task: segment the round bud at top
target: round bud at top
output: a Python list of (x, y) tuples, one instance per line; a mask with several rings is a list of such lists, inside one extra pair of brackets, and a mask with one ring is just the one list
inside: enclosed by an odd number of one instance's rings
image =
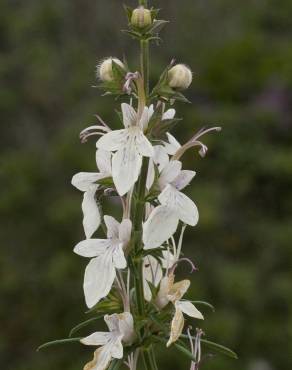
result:
[(148, 26), (152, 24), (151, 10), (144, 8), (144, 6), (141, 6), (133, 10), (131, 20), (131, 25), (138, 28), (142, 28), (141, 29)]
[(125, 67), (124, 65), (119, 59), (110, 57), (102, 61), (97, 67), (97, 77), (101, 79), (102, 81), (106, 82), (110, 82), (114, 80), (114, 78), (112, 64), (113, 61), (117, 64), (122, 68), (125, 69)]
[(175, 88), (173, 89), (183, 90), (187, 89), (190, 85), (192, 81), (193, 75), (192, 77), (192, 72), (189, 67), (183, 64), (178, 64), (174, 66), (168, 71), (168, 83), (170, 87)]

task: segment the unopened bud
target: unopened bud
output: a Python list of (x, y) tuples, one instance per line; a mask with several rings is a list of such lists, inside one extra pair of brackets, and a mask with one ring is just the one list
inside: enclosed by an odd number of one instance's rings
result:
[(106, 82), (110, 82), (114, 80), (113, 67), (112, 63), (113, 61), (122, 68), (125, 69), (125, 67), (124, 65), (119, 59), (110, 57), (102, 61), (97, 67), (97, 77), (101, 79), (102, 81)]
[(152, 24), (151, 10), (145, 8), (142, 6), (139, 7), (133, 10), (132, 14), (131, 21), (132, 26), (139, 28), (144, 28)]
[(168, 71), (168, 80), (169, 86), (175, 89), (182, 90), (183, 90), (187, 89), (190, 85), (192, 81), (192, 72), (189, 67), (183, 64), (178, 64), (174, 66)]

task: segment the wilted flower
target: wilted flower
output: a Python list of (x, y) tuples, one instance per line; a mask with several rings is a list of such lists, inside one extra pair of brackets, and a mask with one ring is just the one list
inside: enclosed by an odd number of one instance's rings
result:
[(92, 258), (86, 268), (84, 279), (84, 291), (86, 303), (89, 308), (93, 307), (97, 303), (109, 293), (116, 275), (116, 269), (121, 269), (126, 268), (127, 264), (124, 254), (123, 248), (128, 244), (131, 234), (132, 224), (130, 220), (124, 219), (120, 224), (112, 216), (104, 216), (104, 220), (107, 227), (107, 239), (87, 239), (77, 244), (74, 249), (74, 252), (79, 255), (85, 257)]
[(141, 6), (133, 10), (131, 20), (131, 25), (138, 28), (144, 28), (152, 24), (152, 20), (151, 11), (143, 6)]
[(178, 64), (174, 66), (168, 71), (168, 83), (170, 87), (175, 88), (173, 89), (183, 90), (187, 89), (190, 85), (192, 81), (193, 75), (192, 77), (192, 72), (189, 67), (183, 64)]
[(125, 69), (125, 66), (122, 61), (121, 61), (117, 58), (110, 57), (102, 61), (97, 67), (97, 77), (104, 82), (110, 82), (114, 80), (113, 67), (113, 62), (120, 66), (121, 68)]
[(94, 352), (94, 358), (92, 361), (85, 365), (84, 370), (106, 370), (112, 358), (121, 359), (123, 356), (123, 343), (127, 344), (131, 344), (135, 338), (133, 319), (132, 315), (128, 312), (125, 312), (120, 314), (105, 315), (104, 319), (109, 329), (109, 332), (96, 332), (87, 337), (80, 340), (80, 343), (91, 346), (102, 346)]

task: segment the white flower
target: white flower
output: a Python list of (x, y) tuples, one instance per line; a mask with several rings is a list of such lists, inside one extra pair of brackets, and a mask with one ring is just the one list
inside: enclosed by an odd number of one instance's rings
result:
[(84, 291), (86, 303), (89, 308), (93, 307), (97, 303), (109, 293), (116, 275), (116, 269), (122, 269), (126, 267), (127, 263), (124, 254), (123, 249), (128, 243), (130, 239), (132, 224), (129, 219), (124, 219), (120, 224), (112, 216), (103, 216), (107, 227), (107, 239), (87, 239), (77, 244), (74, 249), (75, 253), (84, 257), (92, 258), (86, 268), (84, 279)]
[(148, 283), (150, 283), (156, 287), (158, 286), (161, 280), (163, 275), (161, 266), (157, 259), (150, 255), (149, 255), (144, 258), (143, 263), (143, 279), (144, 293), (144, 297), (146, 301), (150, 302), (152, 298), (152, 293)]
[(193, 171), (185, 170), (181, 170), (182, 165), (180, 161), (169, 161), (162, 169), (158, 181), (159, 186), (162, 191), (158, 197), (160, 204), (152, 212), (143, 226), (143, 240), (145, 249), (149, 249), (158, 247), (175, 233), (179, 220), (186, 224), (193, 226), (197, 224), (199, 215), (197, 208), (193, 201), (180, 191), (188, 185), (196, 173)]
[(111, 153), (107, 151), (101, 150), (97, 150), (96, 154), (96, 158), (97, 166), (100, 171), (99, 173), (87, 172), (81, 172), (73, 176), (71, 183), (75, 187), (79, 190), (84, 192), (83, 200), (82, 204), (83, 218), (83, 225), (86, 238), (90, 238), (93, 234), (98, 228), (100, 224), (101, 220), (99, 209), (95, 199), (95, 194), (99, 186), (96, 182), (104, 178), (111, 177)]
[(170, 302), (174, 304), (175, 310), (175, 314), (172, 321), (171, 325), (171, 329), (170, 336), (167, 346), (169, 346), (179, 338), (182, 332), (184, 325), (184, 318), (183, 313), (193, 318), (200, 319), (204, 320), (204, 318), (200, 311), (189, 301), (185, 300), (181, 300), (184, 295), (187, 291), (190, 285), (190, 280), (183, 280), (174, 284), (174, 276), (175, 275), (171, 274), (163, 278), (160, 284), (160, 289), (157, 296), (156, 301), (156, 305), (161, 309), (166, 306)]
[(132, 315), (128, 312), (125, 312), (121, 314), (106, 315), (104, 319), (109, 329), (109, 332), (96, 332), (85, 338), (81, 339), (80, 343), (91, 346), (102, 346), (95, 351), (93, 361), (92, 361), (85, 365), (84, 370), (106, 370), (112, 358), (121, 359), (123, 356), (123, 343), (127, 344), (131, 344), (135, 338), (133, 319)]
[(138, 179), (141, 168), (143, 156), (150, 157), (154, 156), (154, 151), (152, 145), (143, 133), (146, 128), (153, 113), (153, 106), (145, 107), (141, 117), (139, 117), (133, 107), (123, 102), (122, 107), (123, 122), (126, 129), (112, 131), (106, 134), (97, 141), (97, 147), (106, 150), (116, 152), (113, 156), (112, 163), (112, 168), (113, 180), (119, 195), (123, 195), (128, 192)]

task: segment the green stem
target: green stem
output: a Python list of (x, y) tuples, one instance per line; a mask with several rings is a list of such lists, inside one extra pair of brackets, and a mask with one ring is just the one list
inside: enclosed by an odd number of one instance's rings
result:
[(145, 92), (146, 97), (148, 97), (149, 93), (149, 70), (150, 66), (149, 59), (149, 41), (143, 40), (141, 40), (140, 43), (140, 47), (141, 51), (140, 56), (141, 69), (142, 77), (144, 82)]
[(142, 6), (147, 7), (148, 5), (148, 1), (146, 0), (139, 0), (139, 5)]

